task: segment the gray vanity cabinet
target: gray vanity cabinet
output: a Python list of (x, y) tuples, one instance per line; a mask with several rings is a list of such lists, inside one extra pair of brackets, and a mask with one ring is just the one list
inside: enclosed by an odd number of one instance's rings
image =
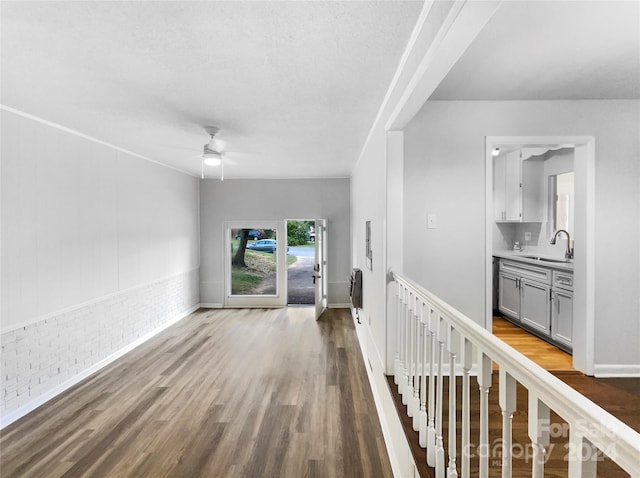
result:
[(550, 336), (551, 330), (549, 304), (549, 299), (551, 287), (544, 283), (526, 279), (522, 279), (521, 284), (521, 323), (535, 330), (540, 334), (546, 336)]
[(507, 273), (499, 272), (498, 305), (498, 309), (505, 315), (516, 321), (520, 322), (520, 304), (521, 300), (520, 296), (519, 279), (518, 277)]
[(571, 352), (572, 348), (573, 292), (573, 272), (568, 270), (557, 270), (551, 267), (535, 265), (522, 261), (500, 258), (498, 268), (498, 310), (510, 321), (555, 344), (565, 350)]
[(499, 268), (499, 294), (498, 309), (506, 316), (513, 320), (534, 330), (538, 333), (549, 336), (550, 331), (550, 319), (549, 302), (551, 274), (548, 269), (533, 266), (513, 261), (501, 260)]
[(573, 303), (573, 274), (559, 271), (553, 271), (553, 284), (551, 298), (551, 310), (552, 332), (551, 338), (560, 347), (568, 351), (572, 351)]

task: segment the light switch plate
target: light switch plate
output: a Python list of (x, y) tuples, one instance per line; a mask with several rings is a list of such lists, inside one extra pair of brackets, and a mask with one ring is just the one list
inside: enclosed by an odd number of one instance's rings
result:
[(530, 241), (531, 239), (531, 232), (525, 232), (524, 237), (525, 237), (525, 241)]
[(427, 215), (427, 229), (436, 229), (437, 227), (437, 218), (435, 214), (431, 213)]

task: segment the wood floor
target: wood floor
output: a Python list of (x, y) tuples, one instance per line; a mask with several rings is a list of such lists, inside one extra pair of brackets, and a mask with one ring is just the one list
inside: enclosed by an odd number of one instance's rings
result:
[[(640, 432), (640, 379), (599, 379), (586, 376), (571, 367), (571, 356), (500, 318), (494, 318), (494, 334), (549, 371), (635, 430)], [(527, 390), (518, 383), (517, 392), (517, 409), (513, 419), (513, 438), (515, 444), (512, 477), (531, 477), (531, 458), (527, 453), (530, 442), (527, 431)], [(554, 431), (547, 453), (548, 460), (545, 465), (545, 477), (567, 477), (566, 447), (568, 442), (568, 426), (557, 414), (551, 413), (551, 424)], [(389, 390), (392, 394), (421, 477), (434, 477), (434, 470), (426, 466), (426, 452), (419, 446), (417, 433), (412, 430), (412, 421), (408, 417), (392, 377), (388, 377)], [(490, 408), (489, 414), (490, 444), (498, 444), (501, 436), (501, 412), (498, 405), (498, 373), (492, 375), (493, 384), (489, 392)], [(473, 419), (471, 425), (471, 442), (479, 443), (479, 425), (478, 420), (479, 400), (478, 387), (475, 377), (471, 377), (471, 407)], [(629, 476), (606, 456), (598, 454), (597, 476), (605, 478), (621, 478)], [(500, 449), (496, 447), (489, 461), (489, 477), (501, 477)], [(461, 382), (457, 382), (457, 398), (461, 398)], [(443, 388), (447, 397), (448, 381), (445, 377)], [(449, 409), (446, 398), (443, 402), (443, 410)], [(458, 447), (461, 442), (461, 431), (458, 427)], [(446, 424), (448, 420), (446, 412), (442, 420)], [(477, 466), (477, 460), (472, 460), (472, 466)], [(460, 411), (457, 418), (460, 427)], [(478, 476), (472, 472), (470, 476)]]
[(558, 348), (531, 334), (525, 330), (512, 324), (506, 320), (498, 316), (494, 316), (493, 321), (493, 334), (548, 371), (575, 371), (572, 365), (572, 356)]
[(96, 374), (2, 431), (0, 439), (0, 474), (3, 478), (16, 477), (253, 477), (388, 477), (392, 474), (352, 320), (348, 309), (329, 309), (317, 323), (313, 317), (312, 307), (275, 309), (200, 310)]

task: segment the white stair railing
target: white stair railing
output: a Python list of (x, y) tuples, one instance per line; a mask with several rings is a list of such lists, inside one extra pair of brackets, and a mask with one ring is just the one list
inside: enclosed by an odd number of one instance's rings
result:
[[(467, 478), (471, 475), (469, 449), (477, 450), (479, 469), (472, 472), (482, 478), (489, 476), (489, 392), (492, 382), (492, 364), (497, 364), (499, 372), (499, 405), (502, 415), (502, 478), (509, 478), (512, 474), (512, 418), (516, 408), (516, 384), (521, 384), (528, 392), (528, 432), (533, 452), (530, 475), (535, 478), (544, 476), (545, 451), (550, 439), (550, 410), (554, 412), (569, 424), (568, 463), (568, 477), (596, 477), (596, 452), (602, 451), (633, 478), (640, 478), (640, 434), (494, 336), (479, 325), (410, 279), (392, 272), (391, 277), (396, 286), (396, 312), (397, 334), (395, 355), (394, 380), (413, 421), (413, 429), (418, 431), (420, 446), (426, 448), (427, 465), (433, 467), (437, 478)], [(479, 388), (479, 444), (472, 444), (470, 436), (470, 372), (475, 367)], [(461, 456), (457, 457), (457, 405), (456, 388), (457, 374), (462, 375), (461, 406)], [(444, 374), (448, 375), (448, 430), (443, 430)], [(447, 435), (447, 451), (443, 446)]]

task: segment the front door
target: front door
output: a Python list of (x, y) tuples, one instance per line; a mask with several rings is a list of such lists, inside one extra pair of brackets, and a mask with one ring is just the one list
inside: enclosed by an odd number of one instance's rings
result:
[(323, 219), (315, 220), (315, 259), (314, 272), (315, 294), (315, 312), (316, 320), (319, 318), (327, 307), (327, 287), (328, 283), (327, 270), (327, 221)]
[(286, 256), (287, 246), (286, 229), (284, 221), (234, 221), (225, 223), (225, 306), (238, 307), (274, 307), (286, 305)]

